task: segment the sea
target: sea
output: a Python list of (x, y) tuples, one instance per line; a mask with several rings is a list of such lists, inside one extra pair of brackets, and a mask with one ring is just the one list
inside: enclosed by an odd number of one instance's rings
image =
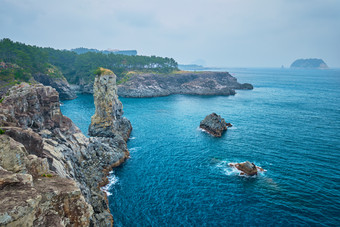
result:
[[(126, 162), (111, 172), (109, 185), (102, 189), (107, 191), (109, 203), (115, 226), (340, 226), (340, 69), (317, 70), (270, 68), (227, 68), (220, 71), (228, 71), (242, 83), (252, 83), (254, 90), (237, 90), (235, 96), (206, 96), (176, 95), (152, 98), (120, 98), (124, 107), (124, 115), (132, 122), (133, 130), (127, 145), (131, 156)], [(63, 114), (71, 118), (85, 135), (95, 110), (92, 95), (80, 95), (77, 99), (64, 102), (61, 108)], [(221, 138), (216, 138), (199, 129), (200, 121), (213, 112), (217, 113), (233, 125)], [(243, 176), (234, 168), (230, 167), (228, 163), (235, 163), (249, 161), (267, 170), (254, 177)]]

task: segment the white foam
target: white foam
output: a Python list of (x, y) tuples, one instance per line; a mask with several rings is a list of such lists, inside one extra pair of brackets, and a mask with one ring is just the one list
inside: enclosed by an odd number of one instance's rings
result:
[(118, 183), (119, 179), (118, 177), (113, 174), (113, 170), (112, 172), (111, 170), (108, 177), (109, 183), (101, 188), (102, 191), (106, 192), (107, 196), (113, 195), (108, 191), (112, 188), (112, 186)]
[(135, 137), (130, 137), (129, 140), (133, 140), (137, 138)]
[[(241, 171), (236, 168), (235, 165), (236, 164), (238, 164), (238, 162), (230, 162), (223, 160), (225, 161), (221, 161), (215, 166), (220, 169), (221, 169), (224, 174), (228, 176), (233, 176), (250, 177), (257, 177), (257, 175), (251, 176), (249, 176), (245, 174)], [(258, 175), (259, 175), (263, 176), (264, 174), (267, 170), (263, 170), (265, 171), (258, 171)]]
[(134, 148), (129, 148), (129, 152), (131, 153), (139, 151), (141, 148), (142, 147), (132, 147)]
[(207, 131), (199, 127), (198, 126), (196, 130), (200, 131), (207, 132)]

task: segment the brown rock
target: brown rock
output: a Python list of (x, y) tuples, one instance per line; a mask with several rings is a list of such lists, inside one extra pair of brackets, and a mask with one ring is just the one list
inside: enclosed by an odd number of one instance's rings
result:
[(248, 175), (250, 176), (257, 175), (258, 172), (262, 172), (266, 171), (261, 167), (257, 166), (253, 163), (251, 163), (248, 161), (241, 163), (235, 163), (237, 164), (232, 163), (228, 163), (230, 164), (228, 165), (236, 168), (241, 171), (240, 175)]
[(235, 165), (236, 168), (241, 171), (250, 176), (257, 175), (257, 169), (255, 164), (253, 163), (249, 163), (251, 162), (247, 161), (243, 163), (239, 163)]

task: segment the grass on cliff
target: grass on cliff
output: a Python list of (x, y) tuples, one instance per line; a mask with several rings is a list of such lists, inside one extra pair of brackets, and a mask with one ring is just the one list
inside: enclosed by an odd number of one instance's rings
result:
[(94, 71), (94, 75), (99, 75), (97, 76), (106, 75), (110, 75), (114, 74), (111, 70), (100, 67), (98, 68)]

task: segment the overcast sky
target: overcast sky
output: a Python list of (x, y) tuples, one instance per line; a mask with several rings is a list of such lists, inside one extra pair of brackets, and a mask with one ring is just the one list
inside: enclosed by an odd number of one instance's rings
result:
[(0, 38), (7, 38), (28, 44), (61, 49), (69, 49), (79, 47), (103, 49), (136, 49), (140, 55), (154, 55), (173, 58), (180, 63), (203, 63), (207, 66), (246, 67), (278, 67), (282, 65), (289, 66), (296, 58), (321, 58), (331, 67), (340, 67), (340, 0), (183, 0), (28, 0), (0, 0)]

